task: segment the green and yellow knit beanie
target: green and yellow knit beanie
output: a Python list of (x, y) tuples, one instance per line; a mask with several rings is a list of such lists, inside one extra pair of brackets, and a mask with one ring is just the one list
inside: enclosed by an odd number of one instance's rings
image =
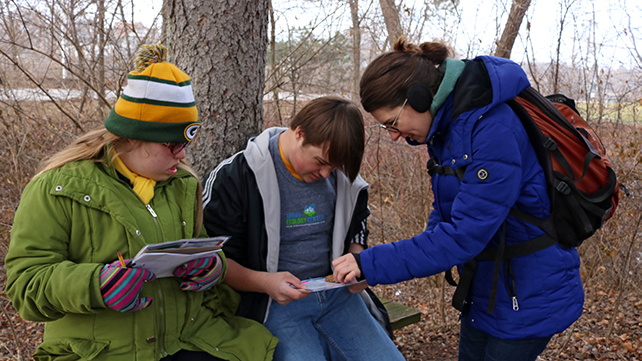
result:
[(136, 70), (129, 73), (127, 77), (127, 84), (105, 121), (104, 126), (111, 132), (124, 138), (161, 143), (181, 143), (193, 141), (200, 127), (201, 123), (198, 116), (189, 76), (172, 64), (164, 61), (168, 49), (160, 44), (143, 45), (136, 55), (135, 63)]

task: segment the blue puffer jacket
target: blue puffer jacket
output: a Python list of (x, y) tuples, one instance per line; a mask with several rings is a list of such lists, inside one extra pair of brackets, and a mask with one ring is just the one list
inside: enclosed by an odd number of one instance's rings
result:
[[(462, 181), (453, 175), (435, 175), (431, 178), (434, 201), (426, 230), (417, 236), (390, 244), (375, 246), (362, 252), (360, 258), (364, 275), (370, 285), (395, 283), (418, 277), (428, 277), (469, 261), (487, 247), (498, 247), (500, 236), (500, 227), (506, 219), (506, 245), (510, 246), (543, 235), (542, 230), (507, 215), (512, 206), (544, 219), (551, 213), (543, 172), (537, 161), (534, 150), (520, 121), (505, 101), (512, 98), (529, 85), (526, 75), (519, 65), (507, 59), (492, 57), (479, 57), (467, 62), (453, 90), (436, 113), (428, 138), (428, 152), (442, 164), (456, 168), (467, 166)], [(555, 245), (541, 251), (511, 260), (514, 280), (502, 265), (494, 311), (487, 315), (493, 272), (493, 261), (479, 261), (468, 297), (470, 309), (466, 316), (472, 326), (493, 336), (510, 340), (549, 336), (563, 331), (581, 315), (584, 296), (579, 270), (580, 260), (576, 249)], [(514, 310), (509, 290), (517, 295), (518, 310)]]

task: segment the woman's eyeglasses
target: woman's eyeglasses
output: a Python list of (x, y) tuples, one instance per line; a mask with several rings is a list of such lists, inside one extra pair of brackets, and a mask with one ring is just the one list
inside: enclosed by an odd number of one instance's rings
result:
[(390, 132), (401, 133), (398, 129), (394, 127), (400, 116), (408, 100), (407, 97), (406, 99), (402, 105), (402, 106), (399, 112), (394, 120), (390, 126), (387, 126), (383, 124), (380, 124), (380, 127)]
[(186, 142), (184, 143), (161, 143), (165, 146), (170, 150), (173, 155), (175, 155), (179, 153), (190, 145), (191, 142)]

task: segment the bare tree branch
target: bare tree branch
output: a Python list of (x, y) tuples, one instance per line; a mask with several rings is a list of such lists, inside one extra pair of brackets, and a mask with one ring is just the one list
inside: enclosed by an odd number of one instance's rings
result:
[(494, 55), (500, 57), (509, 58), (516, 38), (518, 34), (523, 19), (530, 5), (530, 0), (513, 0), (508, 19), (501, 37), (497, 44), (497, 48)]

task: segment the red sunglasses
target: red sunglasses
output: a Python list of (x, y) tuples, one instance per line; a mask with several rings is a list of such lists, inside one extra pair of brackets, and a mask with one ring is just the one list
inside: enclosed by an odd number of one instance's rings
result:
[(183, 143), (161, 143), (165, 146), (170, 150), (173, 155), (175, 155), (181, 152), (181, 151), (189, 146), (191, 142), (187, 142)]

